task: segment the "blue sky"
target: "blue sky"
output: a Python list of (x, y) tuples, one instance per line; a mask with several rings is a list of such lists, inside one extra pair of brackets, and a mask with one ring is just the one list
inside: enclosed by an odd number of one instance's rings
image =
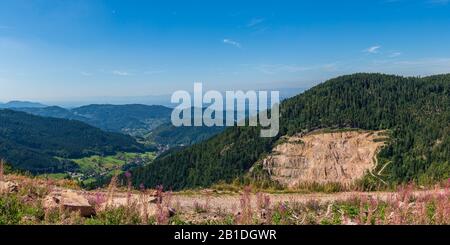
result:
[(108, 97), (168, 94), (179, 89), (191, 90), (194, 82), (203, 82), (207, 89), (234, 89), (308, 88), (333, 76), (357, 72), (379, 72), (406, 75), (425, 75), (450, 72), (450, 0), (298, 1), (190, 1), (86, 0), (1, 0), (0, 5), (0, 101), (13, 100), (66, 101)]

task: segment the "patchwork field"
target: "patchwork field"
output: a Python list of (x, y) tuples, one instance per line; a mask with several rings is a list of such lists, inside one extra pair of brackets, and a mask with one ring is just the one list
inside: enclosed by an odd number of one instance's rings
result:
[(40, 175), (41, 177), (55, 179), (70, 179), (77, 180), (86, 185), (96, 182), (99, 178), (105, 177), (109, 177), (120, 174), (133, 167), (144, 166), (152, 162), (156, 157), (157, 152), (134, 153), (124, 152), (120, 152), (112, 156), (100, 156), (96, 155), (79, 159), (70, 159), (79, 166), (79, 170), (75, 172), (48, 174)]

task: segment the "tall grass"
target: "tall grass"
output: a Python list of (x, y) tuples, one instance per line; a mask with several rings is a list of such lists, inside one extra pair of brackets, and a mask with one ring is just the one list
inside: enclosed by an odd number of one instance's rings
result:
[[(332, 201), (324, 201), (320, 199), (313, 199), (306, 201), (285, 200), (281, 202), (272, 200), (273, 194), (264, 193), (247, 186), (241, 190), (236, 202), (236, 211), (212, 205), (212, 196), (209, 194), (193, 201), (195, 205), (183, 207), (175, 199), (172, 192), (164, 190), (163, 186), (159, 186), (154, 190), (147, 190), (142, 184), (139, 191), (132, 190), (130, 183), (132, 175), (128, 175), (127, 185), (121, 188), (114, 177), (106, 190), (87, 193), (83, 193), (87, 198), (89, 202), (96, 210), (96, 216), (85, 218), (74, 212), (69, 212), (60, 207), (53, 210), (47, 210), (43, 208), (42, 202), (45, 196), (54, 190), (57, 182), (38, 179), (21, 179), (18, 192), (0, 195), (0, 224), (105, 224), (116, 225), (123, 224), (142, 225), (153, 224), (157, 225), (182, 224), (278, 224), (294, 225), (315, 224), (378, 225), (416, 224), (435, 225), (450, 224), (450, 180), (430, 190), (417, 191), (421, 189), (413, 184), (400, 185), (394, 192), (378, 196), (370, 193), (347, 193), (343, 198)], [(116, 203), (119, 197), (127, 200), (120, 203)]]
[(0, 159), (0, 181), (3, 181), (4, 179), (4, 163), (3, 159)]

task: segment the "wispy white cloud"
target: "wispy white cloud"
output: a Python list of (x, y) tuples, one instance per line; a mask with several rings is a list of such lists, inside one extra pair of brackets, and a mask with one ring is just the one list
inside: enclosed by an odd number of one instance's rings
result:
[(403, 54), (400, 52), (393, 52), (388, 56), (391, 58), (393, 58), (401, 56)]
[(266, 32), (269, 28), (269, 26), (266, 22), (266, 19), (264, 18), (254, 18), (247, 22), (248, 23), (244, 26), (247, 28), (251, 31), (252, 34), (258, 34)]
[(92, 76), (93, 74), (89, 72), (88, 72), (83, 71), (79, 73), (83, 76)]
[[(421, 1), (423, 4), (434, 5), (446, 5), (450, 3), (450, 0), (423, 0)], [(393, 3), (406, 2), (409, 0), (386, 0), (383, 2), (388, 3)]]
[(252, 18), (254, 19), (250, 20), (246, 26), (249, 28), (255, 27), (256, 26), (264, 22), (266, 20), (263, 18)]
[(394, 62), (394, 64), (400, 65), (415, 66), (447, 66), (449, 69), (450, 71), (450, 58), (422, 58), (424, 59), (410, 60), (406, 60)]
[(400, 2), (404, 0), (385, 0), (384, 3), (391, 3)]
[(126, 71), (115, 70), (113, 71), (112, 72), (113, 75), (122, 76), (128, 76), (132, 75), (132, 74)]
[(29, 49), (29, 48), (28, 44), (25, 43), (20, 40), (19, 40), (12, 38), (0, 37), (0, 49), (3, 49), (11, 51), (13, 50), (18, 51), (23, 51)]
[(328, 64), (324, 64), (326, 65), (319, 66), (319, 68), (327, 72), (331, 72), (338, 71), (339, 69), (338, 64), (336, 63), (330, 63)]
[(361, 66), (356, 65), (349, 70), (350, 73), (363, 71), (366, 72), (377, 72), (410, 76), (425, 76), (429, 75), (446, 73), (450, 73), (450, 57), (428, 57), (426, 58), (394, 60), (392, 59), (376, 60)]
[(303, 71), (310, 70), (310, 67), (294, 65), (280, 64), (263, 64), (265, 65), (261, 65), (257, 66), (257, 69), (262, 72), (266, 74), (274, 74), (282, 72), (292, 73), (297, 72)]
[(144, 74), (151, 75), (165, 73), (168, 71), (166, 70), (148, 70), (150, 71), (145, 71)]
[(242, 47), (240, 43), (231, 39), (225, 39), (224, 38), (223, 43), (228, 44), (234, 46), (238, 48), (241, 48)]
[(378, 45), (374, 45), (376, 46), (373, 46), (363, 50), (363, 52), (369, 53), (370, 54), (374, 54), (378, 53), (380, 48), (382, 47)]
[(446, 5), (450, 3), (450, 0), (428, 0), (428, 4), (435, 5)]
[(273, 74), (282, 73), (293, 73), (309, 71), (316, 70), (321, 70), (325, 72), (336, 71), (338, 68), (336, 63), (328, 63), (330, 64), (318, 65), (308, 66), (304, 66), (289, 64), (268, 64), (258, 65), (257, 64), (256, 69), (263, 73), (271, 75)]

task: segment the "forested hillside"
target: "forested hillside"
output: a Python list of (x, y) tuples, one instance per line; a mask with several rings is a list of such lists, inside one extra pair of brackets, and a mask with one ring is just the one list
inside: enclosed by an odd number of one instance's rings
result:
[(171, 147), (183, 145), (189, 145), (200, 142), (222, 131), (225, 127), (215, 127), (211, 128), (205, 127), (175, 127), (171, 124), (170, 119), (172, 109), (162, 106), (153, 106), (134, 104), (129, 105), (91, 105), (70, 109), (55, 106), (47, 107), (21, 107), (13, 108), (13, 110), (26, 112), (35, 115), (49, 117), (77, 120), (110, 132), (118, 132), (141, 138), (145, 138), (145, 141), (162, 145), (168, 145)]
[(75, 108), (71, 110), (76, 116), (83, 117), (85, 122), (107, 131), (116, 132), (120, 132), (132, 135), (142, 135), (162, 124), (170, 121), (171, 109), (163, 106), (152, 106), (135, 104), (133, 105), (91, 105)]
[(131, 137), (115, 133), (107, 133), (81, 122), (73, 120), (40, 117), (31, 115), (26, 113), (7, 110), (0, 110), (0, 158), (4, 159), (15, 168), (29, 171), (36, 173), (61, 172), (65, 170), (71, 170), (77, 166), (71, 162), (66, 160), (59, 160), (62, 158), (78, 158), (88, 156), (95, 154), (100, 155), (105, 155), (112, 154), (118, 151), (136, 152), (140, 152), (145, 150), (143, 146), (139, 144)]
[(204, 141), (221, 132), (226, 128), (224, 127), (205, 127), (207, 126), (199, 127), (192, 127), (186, 126), (176, 127), (169, 123), (165, 123), (152, 130), (147, 139), (160, 144), (167, 145), (171, 147), (181, 146), (185, 146), (190, 145)]
[(206, 141), (183, 150), (162, 156), (151, 164), (143, 168), (139, 168), (134, 171), (135, 184), (145, 183), (148, 187), (162, 184), (168, 188), (177, 189), (210, 185), (220, 180), (230, 181), (246, 173), (259, 159), (270, 151), (280, 136), (309, 131), (320, 128), (357, 128), (369, 130), (388, 130), (390, 139), (386, 146), (378, 155), (379, 165), (386, 165), (384, 180), (392, 183), (409, 181), (432, 182), (450, 177), (450, 75), (441, 75), (422, 78), (404, 77), (379, 74), (355, 74), (332, 79), (282, 103), (281, 108), (280, 134), (274, 138), (259, 138), (260, 129), (253, 127), (240, 127), (228, 128), (222, 133)]
[(118, 132), (133, 135), (142, 135), (147, 133), (151, 130), (165, 123), (170, 122), (171, 109), (163, 106), (152, 106), (136, 104), (124, 105), (113, 105), (106, 104), (102, 105), (90, 105), (69, 109), (56, 106), (48, 107), (15, 107), (13, 110), (21, 111), (40, 116), (68, 119), (72, 119), (80, 121), (109, 132)]
[(71, 119), (81, 121), (87, 123), (90, 121), (88, 119), (81, 116), (78, 116), (71, 111), (72, 110), (67, 109), (57, 106), (50, 106), (48, 107), (25, 107), (11, 108), (11, 110), (20, 111), (39, 116), (45, 117), (49, 117), (65, 119)]
[(0, 108), (5, 109), (22, 108), (26, 107), (27, 108), (41, 108), (48, 107), (45, 105), (40, 103), (24, 101), (9, 101), (11, 102), (4, 103), (0, 103)]

